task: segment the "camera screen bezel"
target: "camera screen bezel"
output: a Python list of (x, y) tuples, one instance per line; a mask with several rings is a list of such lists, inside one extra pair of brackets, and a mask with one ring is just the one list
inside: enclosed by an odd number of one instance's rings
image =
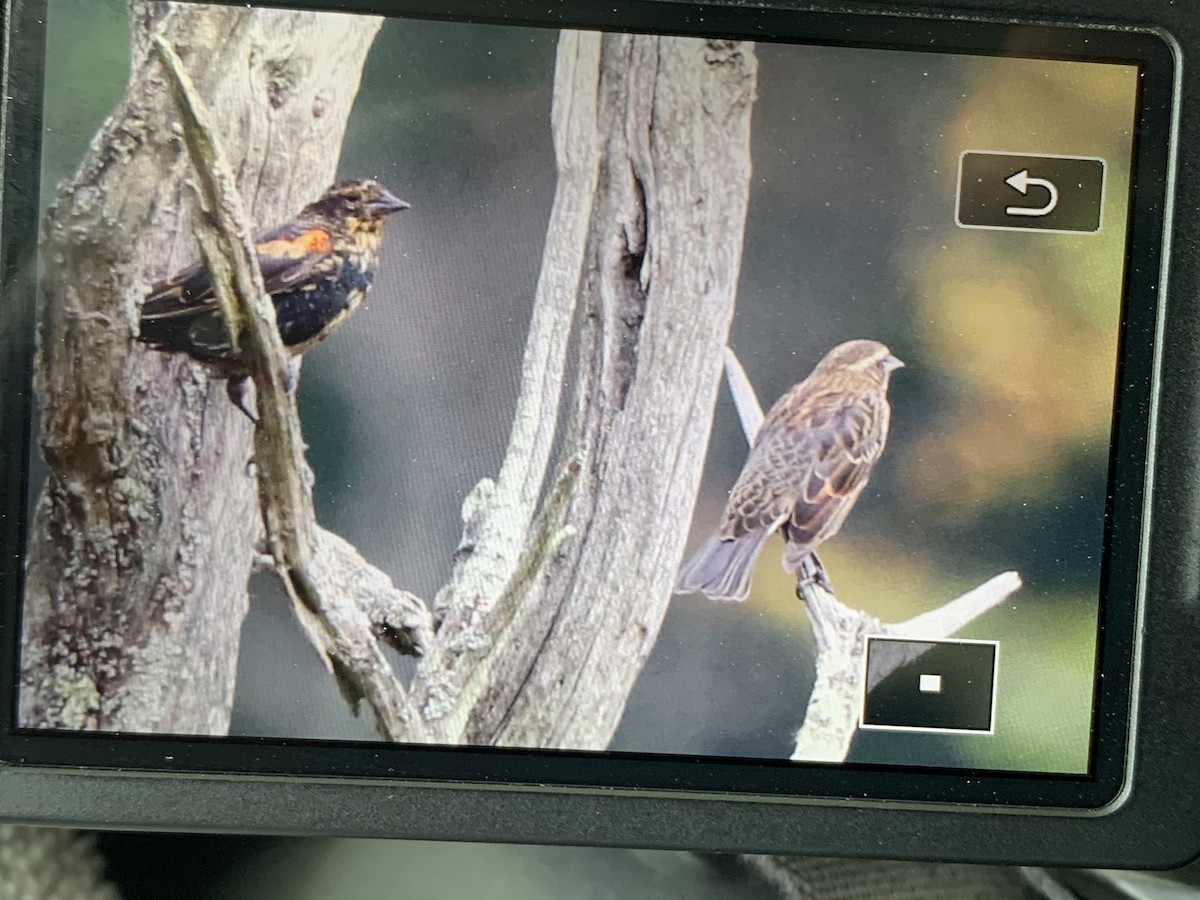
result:
[[(499, 14), (472, 0), (441, 3), (407, 0), (387, 4), (386, 14), (419, 18), (725, 37), (775, 41), (1133, 64), (1141, 70), (1114, 433), (1096, 684), (1091, 774), (1084, 776), (851, 764), (832, 766), (765, 760), (291, 740), (21, 731), (14, 729), (21, 578), (25, 536), (35, 299), (32, 284), (21, 280), (36, 249), (41, 99), (42, 2), (21, 2), (8, 26), (21, 38), (8, 44), (10, 81), (15, 89), (6, 111), (3, 244), (5, 309), (0, 350), (0, 458), (6, 471), (22, 473), (0, 485), (0, 595), (4, 602), (0, 651), (0, 760), (13, 765), (113, 769), (176, 773), (332, 777), (488, 785), (536, 785), (557, 789), (618, 789), (714, 796), (751, 796), (777, 802), (858, 799), (930, 803), (966, 803), (1072, 812), (1095, 811), (1117, 801), (1126, 785), (1144, 574), (1146, 475), (1151, 457), (1162, 287), (1163, 225), (1171, 157), (1176, 58), (1170, 42), (1152, 30), (990, 22), (897, 15), (617, 0), (602, 7), (580, 0), (558, 3), (551, 12), (534, 0), (510, 0)], [(380, 12), (381, 2), (326, 4), (294, 2), (261, 5)]]

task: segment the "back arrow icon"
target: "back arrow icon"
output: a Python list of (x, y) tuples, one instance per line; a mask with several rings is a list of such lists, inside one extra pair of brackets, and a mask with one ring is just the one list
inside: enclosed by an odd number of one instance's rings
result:
[(1030, 186), (1035, 186), (1043, 188), (1048, 192), (1048, 201), (1044, 206), (1036, 207), (1008, 206), (1005, 210), (1006, 214), (1010, 216), (1041, 217), (1048, 215), (1055, 209), (1059, 201), (1059, 192), (1054, 183), (1046, 179), (1030, 177), (1028, 169), (1024, 169), (1005, 179), (1005, 183), (1023, 195), (1027, 194)]

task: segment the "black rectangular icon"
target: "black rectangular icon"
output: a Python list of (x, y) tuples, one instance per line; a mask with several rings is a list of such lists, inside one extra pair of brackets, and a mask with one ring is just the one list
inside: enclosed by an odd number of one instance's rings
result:
[(956, 220), (960, 227), (1007, 230), (1033, 230), (1074, 233), (1097, 233), (1101, 226), (1106, 163), (1100, 158), (1028, 155), (980, 151), (965, 151), (960, 157)]
[(995, 642), (958, 641), (917, 641), (868, 636), (866, 645), (865, 694), (860, 724), (862, 728), (992, 733), (994, 725), (995, 682), (998, 646)]

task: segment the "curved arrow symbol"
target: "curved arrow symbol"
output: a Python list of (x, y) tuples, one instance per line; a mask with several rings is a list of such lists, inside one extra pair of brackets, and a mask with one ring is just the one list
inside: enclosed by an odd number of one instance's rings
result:
[(1023, 195), (1027, 195), (1030, 186), (1043, 187), (1048, 193), (1048, 201), (1044, 206), (1036, 207), (1008, 206), (1005, 211), (1008, 216), (1042, 217), (1048, 215), (1057, 207), (1059, 200), (1059, 193), (1055, 184), (1046, 179), (1030, 177), (1028, 169), (1024, 169), (1005, 179), (1005, 183)]

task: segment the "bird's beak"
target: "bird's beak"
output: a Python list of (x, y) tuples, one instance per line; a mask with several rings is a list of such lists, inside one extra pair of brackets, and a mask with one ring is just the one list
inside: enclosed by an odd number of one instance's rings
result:
[(882, 362), (885, 371), (889, 373), (904, 367), (905, 363), (897, 357), (895, 355), (889, 354)]
[(400, 199), (386, 190), (382, 190), (381, 195), (378, 199), (371, 201), (369, 205), (371, 212), (375, 214), (384, 216), (405, 210), (410, 209), (410, 204), (405, 201)]

